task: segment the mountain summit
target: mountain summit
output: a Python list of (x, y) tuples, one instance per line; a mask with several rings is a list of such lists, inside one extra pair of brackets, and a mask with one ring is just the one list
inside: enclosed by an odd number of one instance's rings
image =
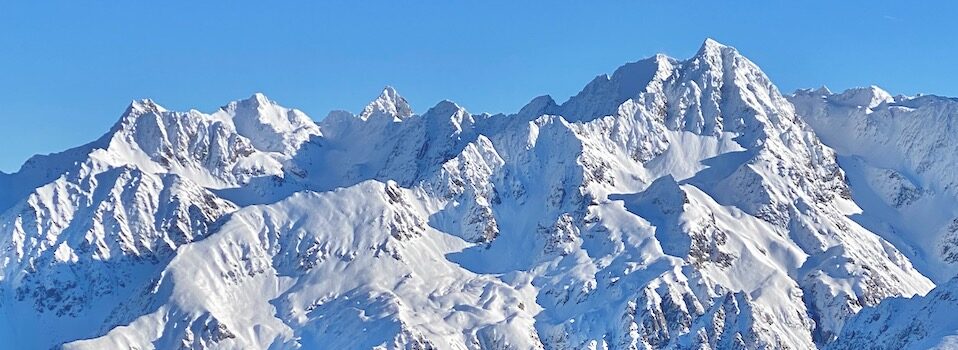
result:
[(397, 91), (392, 86), (386, 86), (378, 97), (368, 105), (363, 110), (359, 117), (363, 120), (367, 120), (371, 118), (382, 117), (391, 117), (397, 121), (407, 118), (413, 114), (411, 108), (403, 97), (399, 95)]
[(560, 104), (547, 95), (535, 98), (514, 115), (473, 114), (452, 101), (442, 101), (420, 115), (390, 86), (357, 114), (337, 110), (319, 123), (258, 93), (209, 113), (168, 111), (151, 100), (134, 101), (111, 130), (94, 142), (57, 154), (33, 157), (15, 174), (0, 174), (0, 337), (14, 348), (375, 349), (796, 349), (861, 347), (885, 329), (904, 332), (894, 344), (903, 348), (947, 343), (954, 326), (919, 321), (909, 307), (958, 309), (950, 296), (958, 251), (958, 215), (953, 138), (958, 102), (946, 98), (893, 96), (874, 86), (835, 94), (827, 89), (803, 90), (785, 97), (755, 63), (733, 48), (707, 38), (694, 57), (682, 60), (660, 55), (630, 63), (590, 81), (579, 93)]

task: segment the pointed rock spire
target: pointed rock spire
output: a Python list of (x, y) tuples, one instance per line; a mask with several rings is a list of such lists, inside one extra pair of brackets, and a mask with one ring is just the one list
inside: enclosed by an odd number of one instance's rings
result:
[(388, 116), (398, 121), (407, 118), (414, 114), (407, 101), (391, 86), (386, 86), (378, 97), (367, 105), (359, 117), (363, 120), (367, 120), (374, 117)]
[(138, 100), (132, 100), (125, 114), (141, 114), (150, 112), (157, 113), (161, 113), (167, 111), (166, 109), (156, 103), (151, 99), (142, 99)]
[(132, 128), (142, 117), (147, 116), (154, 115), (158, 116), (169, 111), (158, 104), (151, 99), (132, 100), (129, 105), (119, 119), (116, 121), (108, 134), (113, 134), (119, 130)]
[(694, 62), (698, 62), (705, 65), (715, 67), (721, 67), (723, 61), (728, 61), (736, 57), (741, 56), (736, 48), (721, 43), (711, 38), (706, 38), (697, 52), (689, 61)]
[(708, 55), (713, 54), (720, 54), (726, 50), (735, 50), (735, 48), (721, 43), (711, 38), (706, 38), (702, 44), (696, 56)]

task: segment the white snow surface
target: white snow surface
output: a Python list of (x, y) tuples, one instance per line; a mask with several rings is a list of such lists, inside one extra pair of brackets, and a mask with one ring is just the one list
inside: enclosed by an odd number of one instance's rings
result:
[(958, 175), (954, 170), (958, 165), (958, 106), (958, 100), (939, 96), (894, 96), (874, 86), (833, 93), (825, 89), (798, 91), (789, 98), (824, 142), (835, 149), (840, 163), (848, 176), (852, 198), (860, 206), (851, 217), (858, 223), (893, 243), (924, 274), (940, 285), (927, 296), (913, 299), (896, 298), (869, 309), (856, 317), (830, 349), (958, 349), (958, 325), (954, 321), (958, 306), (953, 296), (958, 290), (955, 278), (958, 267)]
[[(134, 101), (110, 132), (93, 142), (61, 153), (31, 158), (17, 173), (0, 175), (0, 340), (17, 349), (105, 349), (811, 349), (849, 344), (872, 337), (880, 323), (913, 322), (917, 308), (951, 304), (948, 284), (921, 298), (951, 276), (958, 249), (953, 162), (955, 101), (937, 97), (894, 97), (875, 87), (834, 94), (826, 89), (801, 91), (786, 98), (754, 63), (731, 47), (707, 39), (694, 57), (682, 61), (659, 54), (597, 77), (562, 105), (547, 96), (537, 97), (515, 114), (473, 114), (449, 100), (417, 115), (391, 86), (358, 114), (335, 110), (318, 124), (298, 110), (283, 107), (260, 94), (227, 105), (213, 113), (169, 111), (149, 100)], [(955, 344), (958, 328), (942, 322), (895, 344), (917, 348)]]

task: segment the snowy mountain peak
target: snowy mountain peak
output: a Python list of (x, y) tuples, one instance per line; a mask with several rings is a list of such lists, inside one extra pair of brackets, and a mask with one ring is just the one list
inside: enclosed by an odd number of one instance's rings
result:
[[(556, 112), (568, 120), (577, 121), (587, 121), (600, 117), (615, 114), (621, 104), (630, 99), (637, 98), (642, 93), (656, 80), (662, 80), (669, 76), (673, 68), (674, 60), (663, 55), (655, 55), (655, 56), (634, 62), (628, 63), (618, 68), (610, 75), (600, 75), (595, 78), (578, 93), (560, 106)], [(548, 102), (544, 100), (534, 101), (540, 104)]]
[(151, 99), (142, 99), (138, 100), (132, 100), (125, 113), (126, 115), (133, 114), (137, 115), (141, 114), (150, 113), (160, 113), (168, 111), (164, 108)]
[(711, 38), (706, 38), (700, 47), (696, 56), (704, 56), (711, 55), (722, 54), (726, 52), (738, 52), (735, 48), (721, 43)]
[(560, 108), (551, 95), (542, 95), (533, 99), (523, 107), (520, 110), (516, 115), (524, 119), (533, 119), (546, 114), (556, 114)]
[(303, 142), (312, 136), (321, 134), (318, 127), (306, 114), (301, 111), (284, 107), (269, 99), (263, 93), (256, 93), (247, 99), (232, 102), (212, 115), (213, 118), (233, 124), (237, 132), (250, 140), (255, 148), (262, 151), (290, 154)]
[(611, 76), (610, 79), (616, 86), (620, 98), (625, 96), (634, 97), (644, 90), (656, 75), (672, 69), (673, 65), (677, 61), (661, 54), (658, 54), (642, 60), (626, 64), (616, 69)]
[(235, 111), (243, 110), (253, 112), (258, 112), (273, 107), (282, 107), (276, 102), (272, 100), (264, 94), (260, 92), (257, 92), (244, 99), (235, 100), (230, 102), (224, 106), (220, 107), (220, 111), (225, 111), (232, 115), (237, 113)]
[(433, 107), (428, 110), (426, 114), (450, 115), (459, 111), (464, 110), (461, 106), (450, 100), (442, 100)]
[(367, 105), (359, 116), (363, 120), (368, 120), (372, 118), (378, 118), (385, 117), (396, 121), (400, 121), (413, 115), (413, 112), (407, 101), (391, 86), (386, 86), (378, 97)]
[(245, 99), (238, 100), (231, 102), (221, 109), (235, 109), (241, 106), (248, 108), (254, 109), (262, 107), (266, 107), (271, 105), (275, 105), (276, 103), (268, 98), (266, 95), (260, 92), (255, 92), (249, 97)]
[(249, 99), (250, 100), (255, 100), (257, 103), (262, 104), (266, 104), (270, 103), (270, 100), (263, 93), (259, 92), (255, 92)]
[[(800, 89), (794, 92), (792, 96), (793, 101), (809, 99), (825, 99), (830, 105), (851, 108), (861, 108), (867, 111), (871, 111), (883, 104), (896, 102), (896, 98), (886, 91), (875, 85), (864, 87), (859, 87), (851, 88), (839, 93), (834, 93), (826, 87), (822, 87), (817, 89)], [(907, 100), (907, 97), (899, 96), (899, 100)]]
[(144, 118), (155, 118), (171, 112), (151, 99), (140, 99), (131, 101), (131, 102), (117, 121), (112, 128), (110, 133), (123, 132), (131, 132), (136, 130), (136, 124), (141, 123)]
[(849, 89), (839, 94), (831, 96), (829, 99), (834, 103), (852, 107), (861, 107), (869, 109), (873, 109), (883, 103), (895, 102), (893, 96), (886, 91), (876, 86), (872, 86)]
[[(756, 65), (738, 51), (735, 47), (718, 42), (712, 39), (706, 39), (695, 55), (686, 61), (688, 65), (700, 67), (705, 69), (705, 71), (714, 71), (714, 73), (720, 73), (729, 69), (743, 71), (753, 71), (764, 77), (764, 72)], [(736, 78), (732, 76), (728, 78)]]
[[(692, 62), (698, 62), (700, 66), (703, 64), (713, 69), (724, 69), (728, 63), (743, 62), (752, 63), (734, 47), (729, 45), (723, 44), (708, 37), (703, 43), (695, 55), (687, 61)], [(745, 65), (741, 65), (737, 68), (749, 68), (760, 71), (760, 69), (752, 64), (750, 68)]]

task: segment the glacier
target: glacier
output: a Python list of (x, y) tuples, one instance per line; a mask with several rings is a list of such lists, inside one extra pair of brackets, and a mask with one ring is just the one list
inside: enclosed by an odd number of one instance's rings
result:
[(957, 99), (934, 96), (894, 96), (874, 86), (834, 93), (825, 88), (782, 94), (760, 68), (734, 48), (707, 38), (693, 57), (681, 60), (658, 54), (593, 78), (578, 94), (559, 104), (550, 96), (536, 97), (514, 114), (475, 114), (448, 100), (419, 114), (390, 86), (358, 113), (335, 110), (317, 122), (258, 93), (209, 113), (169, 111), (152, 100), (133, 101), (109, 132), (90, 143), (56, 154), (34, 156), (13, 174), (0, 173), (0, 343), (20, 349), (301, 349), (753, 349), (950, 348), (958, 325), (946, 319), (958, 306), (952, 295), (958, 252), (958, 178), (955, 172)]

